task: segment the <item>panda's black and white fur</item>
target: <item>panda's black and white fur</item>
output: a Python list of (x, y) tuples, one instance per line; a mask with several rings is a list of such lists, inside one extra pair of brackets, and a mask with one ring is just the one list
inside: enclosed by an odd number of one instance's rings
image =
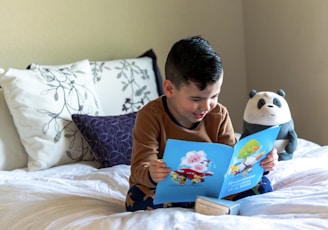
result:
[(242, 138), (251, 134), (272, 126), (279, 125), (281, 128), (274, 146), (278, 149), (279, 160), (287, 160), (292, 159), (294, 151), (296, 150), (297, 144), (297, 135), (294, 129), (294, 124), (287, 101), (285, 99), (285, 92), (280, 89), (276, 93), (267, 91), (259, 92), (252, 90), (249, 94), (249, 99), (247, 103), (244, 111), (243, 120), (243, 129), (241, 137)]

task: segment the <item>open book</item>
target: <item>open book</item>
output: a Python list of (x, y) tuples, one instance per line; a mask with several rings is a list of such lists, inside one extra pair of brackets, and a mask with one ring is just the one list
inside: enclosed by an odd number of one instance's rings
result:
[(203, 142), (196, 142), (168, 139), (165, 150), (163, 160), (171, 171), (169, 176), (157, 185), (154, 201), (154, 204), (158, 204), (176, 202), (195, 202), (197, 196), (204, 196), (221, 198), (247, 190), (255, 187), (261, 179), (264, 170), (260, 165), (260, 161), (265, 158), (268, 153), (271, 152), (280, 129), (280, 126), (275, 126), (250, 135), (238, 141), (233, 148), (223, 144)]

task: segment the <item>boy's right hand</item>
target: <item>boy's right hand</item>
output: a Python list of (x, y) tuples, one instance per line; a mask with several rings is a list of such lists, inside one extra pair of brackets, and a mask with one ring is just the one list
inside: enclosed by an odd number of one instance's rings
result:
[(154, 160), (150, 162), (149, 168), (149, 172), (151, 177), (153, 181), (157, 183), (163, 180), (169, 175), (170, 171), (170, 169), (166, 167), (166, 164), (161, 160)]

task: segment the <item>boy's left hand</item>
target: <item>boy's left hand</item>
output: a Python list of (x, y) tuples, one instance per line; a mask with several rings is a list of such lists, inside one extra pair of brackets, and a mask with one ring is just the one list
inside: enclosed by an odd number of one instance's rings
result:
[(277, 151), (274, 147), (271, 152), (268, 154), (266, 158), (262, 160), (260, 164), (262, 168), (266, 171), (270, 171), (274, 170), (277, 165), (278, 161), (278, 156)]

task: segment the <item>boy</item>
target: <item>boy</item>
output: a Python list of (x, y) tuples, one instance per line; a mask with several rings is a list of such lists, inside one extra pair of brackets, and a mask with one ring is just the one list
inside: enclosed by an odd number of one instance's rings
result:
[[(157, 183), (163, 180), (170, 173), (170, 169), (161, 161), (166, 143), (168, 138), (204, 142), (215, 142), (233, 146), (236, 141), (232, 124), (227, 109), (217, 101), (220, 93), (223, 80), (223, 71), (220, 58), (206, 40), (197, 36), (180, 40), (174, 44), (168, 55), (165, 66), (165, 72), (166, 78), (163, 82), (164, 95), (145, 105), (138, 113), (135, 123), (133, 134), (133, 147), (131, 163), (130, 189), (127, 194), (126, 203), (127, 211), (143, 210), (169, 206), (191, 208), (194, 203), (180, 203), (153, 205), (153, 199)], [(263, 176), (262, 183), (256, 188), (234, 196), (234, 200), (247, 196), (272, 191), (270, 181)], [(273, 170), (279, 156), (274, 148), (260, 164), (267, 171)]]

